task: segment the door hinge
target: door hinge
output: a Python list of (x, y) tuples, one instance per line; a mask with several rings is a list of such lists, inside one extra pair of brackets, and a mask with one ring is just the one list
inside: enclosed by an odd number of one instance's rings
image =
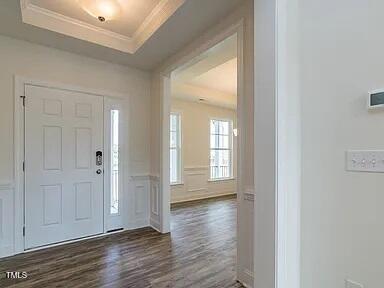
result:
[(25, 226), (23, 226), (23, 235), (25, 238)]
[(25, 108), (25, 101), (26, 97), (24, 96), (20, 96), (21, 99), (22, 97), (22, 103)]
[(25, 161), (23, 161), (23, 167), (22, 168), (24, 173), (25, 171)]

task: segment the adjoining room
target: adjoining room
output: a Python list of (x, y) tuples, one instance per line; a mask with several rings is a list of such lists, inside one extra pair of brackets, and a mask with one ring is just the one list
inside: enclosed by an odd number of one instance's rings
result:
[(238, 152), (237, 137), (238, 133), (237, 118), (237, 70), (238, 66), (237, 49), (238, 39), (235, 33), (196, 57), (171, 74), (171, 90), (169, 127), (170, 145), (170, 169), (171, 239), (177, 244), (184, 239), (189, 239), (191, 235), (195, 235), (194, 241), (184, 247), (186, 253), (200, 250), (200, 246), (206, 247), (203, 254), (194, 261), (195, 267), (215, 267), (215, 277), (211, 268), (201, 274), (210, 276), (203, 288), (212, 284), (212, 276), (218, 284), (224, 285), (236, 277), (237, 213), (237, 156)]
[(171, 83), (170, 145), (170, 167), (171, 203), (182, 202), (236, 194), (237, 156), (237, 90), (237, 35), (235, 34), (216, 45), (172, 74)]

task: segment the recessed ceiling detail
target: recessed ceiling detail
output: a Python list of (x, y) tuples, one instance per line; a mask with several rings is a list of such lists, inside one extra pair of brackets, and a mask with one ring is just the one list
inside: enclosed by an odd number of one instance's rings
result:
[(79, 3), (83, 10), (84, 10), (90, 15), (96, 18), (101, 22), (109, 21), (112, 20), (117, 19), (120, 15), (121, 17), (122, 8), (118, 0), (78, 0)]
[[(133, 54), (158, 30), (165, 21), (170, 18), (186, 0), (114, 0), (110, 2), (120, 9), (114, 14), (99, 15), (96, 17), (94, 12), (90, 12), (94, 7), (90, 6), (88, 11), (84, 9), (83, 0), (20, 0), (22, 17), (23, 22), (29, 24), (73, 37), (128, 53)], [(105, 17), (102, 22), (98, 16)], [(88, 3), (93, 3), (89, 0)]]
[(204, 99), (203, 102), (208, 104), (232, 109), (236, 109), (237, 103), (237, 35), (234, 34), (197, 57), (173, 73), (172, 76), (171, 91), (172, 97), (193, 102), (201, 102), (200, 99)]

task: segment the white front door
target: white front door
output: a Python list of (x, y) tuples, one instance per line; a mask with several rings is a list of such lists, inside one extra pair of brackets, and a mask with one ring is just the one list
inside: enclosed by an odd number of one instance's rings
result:
[(103, 164), (96, 161), (97, 153), (103, 153), (103, 98), (88, 94), (64, 90), (26, 85), (25, 90), (26, 101), (25, 114), (25, 240), (25, 249), (32, 248), (97, 234), (103, 233)]

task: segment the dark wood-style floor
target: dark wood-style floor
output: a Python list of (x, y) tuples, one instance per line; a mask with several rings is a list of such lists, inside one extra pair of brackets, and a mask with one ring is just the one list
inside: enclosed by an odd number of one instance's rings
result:
[[(243, 287), (235, 279), (236, 237), (236, 203), (234, 198), (224, 198), (220, 199), (206, 200), (191, 203), (174, 205), (172, 209), (171, 226), (171, 234), (163, 235), (150, 228), (146, 228), (115, 234), (100, 238), (87, 240), (23, 254), (0, 260), (0, 287), (34, 287), (38, 288), (57, 287), (85, 287), (89, 288), (94, 287), (195, 287), (199, 288), (212, 287)], [(5, 271), (24, 271), (28, 273), (28, 278), (16, 280), (5, 279)]]

